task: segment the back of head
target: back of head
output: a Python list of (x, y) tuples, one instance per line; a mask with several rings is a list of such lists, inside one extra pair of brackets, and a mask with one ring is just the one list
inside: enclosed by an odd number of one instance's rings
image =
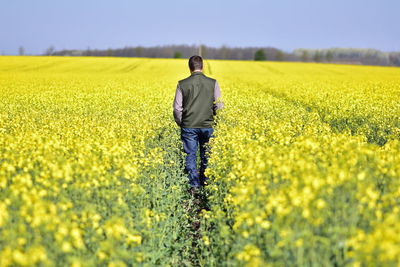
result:
[(203, 60), (201, 56), (195, 55), (191, 57), (190, 57), (189, 61), (189, 65), (190, 71), (198, 70), (202, 70), (203, 68)]

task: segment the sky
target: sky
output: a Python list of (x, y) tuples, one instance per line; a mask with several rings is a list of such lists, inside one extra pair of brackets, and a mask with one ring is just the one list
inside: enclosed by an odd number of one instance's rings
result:
[(150, 0), (115, 0), (111, 1), (99, 0), (0, 0), (0, 54), (17, 54), (20, 46), (24, 47), (25, 54), (42, 54), (49, 46), (54, 46), (55, 50), (70, 49), (96, 49), (119, 48), (127, 46), (149, 46), (179, 44), (196, 45), (201, 43), (210, 46), (219, 47), (223, 45), (231, 47), (260, 47), (271, 46), (290, 52), (297, 48), (321, 49), (335, 47), (373, 48), (385, 51), (400, 51), (400, 0), (244, 0), (205, 0), (201, 1), (167, 0), (160, 1)]

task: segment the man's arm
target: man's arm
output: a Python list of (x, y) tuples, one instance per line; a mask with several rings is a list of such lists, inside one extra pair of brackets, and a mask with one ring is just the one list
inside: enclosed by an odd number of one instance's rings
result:
[(176, 91), (175, 96), (173, 104), (173, 113), (175, 121), (176, 122), (178, 126), (180, 126), (182, 121), (183, 103), (183, 99), (182, 92), (179, 86), (179, 82), (176, 89)]
[(215, 84), (214, 93), (214, 104), (213, 109), (214, 107), (214, 113), (216, 113), (216, 110), (221, 109), (224, 107), (224, 103), (222, 102), (220, 88), (218, 83), (216, 80)]

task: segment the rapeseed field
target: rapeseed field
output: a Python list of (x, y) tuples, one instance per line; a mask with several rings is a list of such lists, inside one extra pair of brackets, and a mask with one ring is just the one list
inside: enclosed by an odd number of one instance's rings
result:
[[(287, 266), (396, 266), (400, 264), (400, 68), (325, 64), (205, 60), (205, 74), (219, 81), (225, 107), (216, 117), (215, 137), (210, 142), (211, 149), (210, 164), (207, 173), (210, 179), (203, 192), (207, 208), (197, 210), (187, 190), (187, 179), (183, 171), (183, 155), (180, 132), (173, 119), (172, 104), (177, 81), (189, 75), (186, 59), (2, 56), (0, 60), (0, 266)], [(199, 228), (193, 229), (194, 220), (199, 220)]]

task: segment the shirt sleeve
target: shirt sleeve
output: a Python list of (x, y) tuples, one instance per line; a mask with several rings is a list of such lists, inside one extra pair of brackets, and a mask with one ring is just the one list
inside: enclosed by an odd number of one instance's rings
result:
[(182, 92), (179, 86), (179, 82), (176, 89), (176, 91), (175, 96), (173, 104), (173, 113), (175, 121), (179, 127), (180, 126), (182, 121), (183, 103), (182, 105), (183, 99)]
[(214, 107), (213, 105), (214, 111), (215, 111), (224, 107), (224, 104), (222, 100), (221, 95), (220, 88), (218, 83), (216, 80), (215, 84), (214, 93)]

